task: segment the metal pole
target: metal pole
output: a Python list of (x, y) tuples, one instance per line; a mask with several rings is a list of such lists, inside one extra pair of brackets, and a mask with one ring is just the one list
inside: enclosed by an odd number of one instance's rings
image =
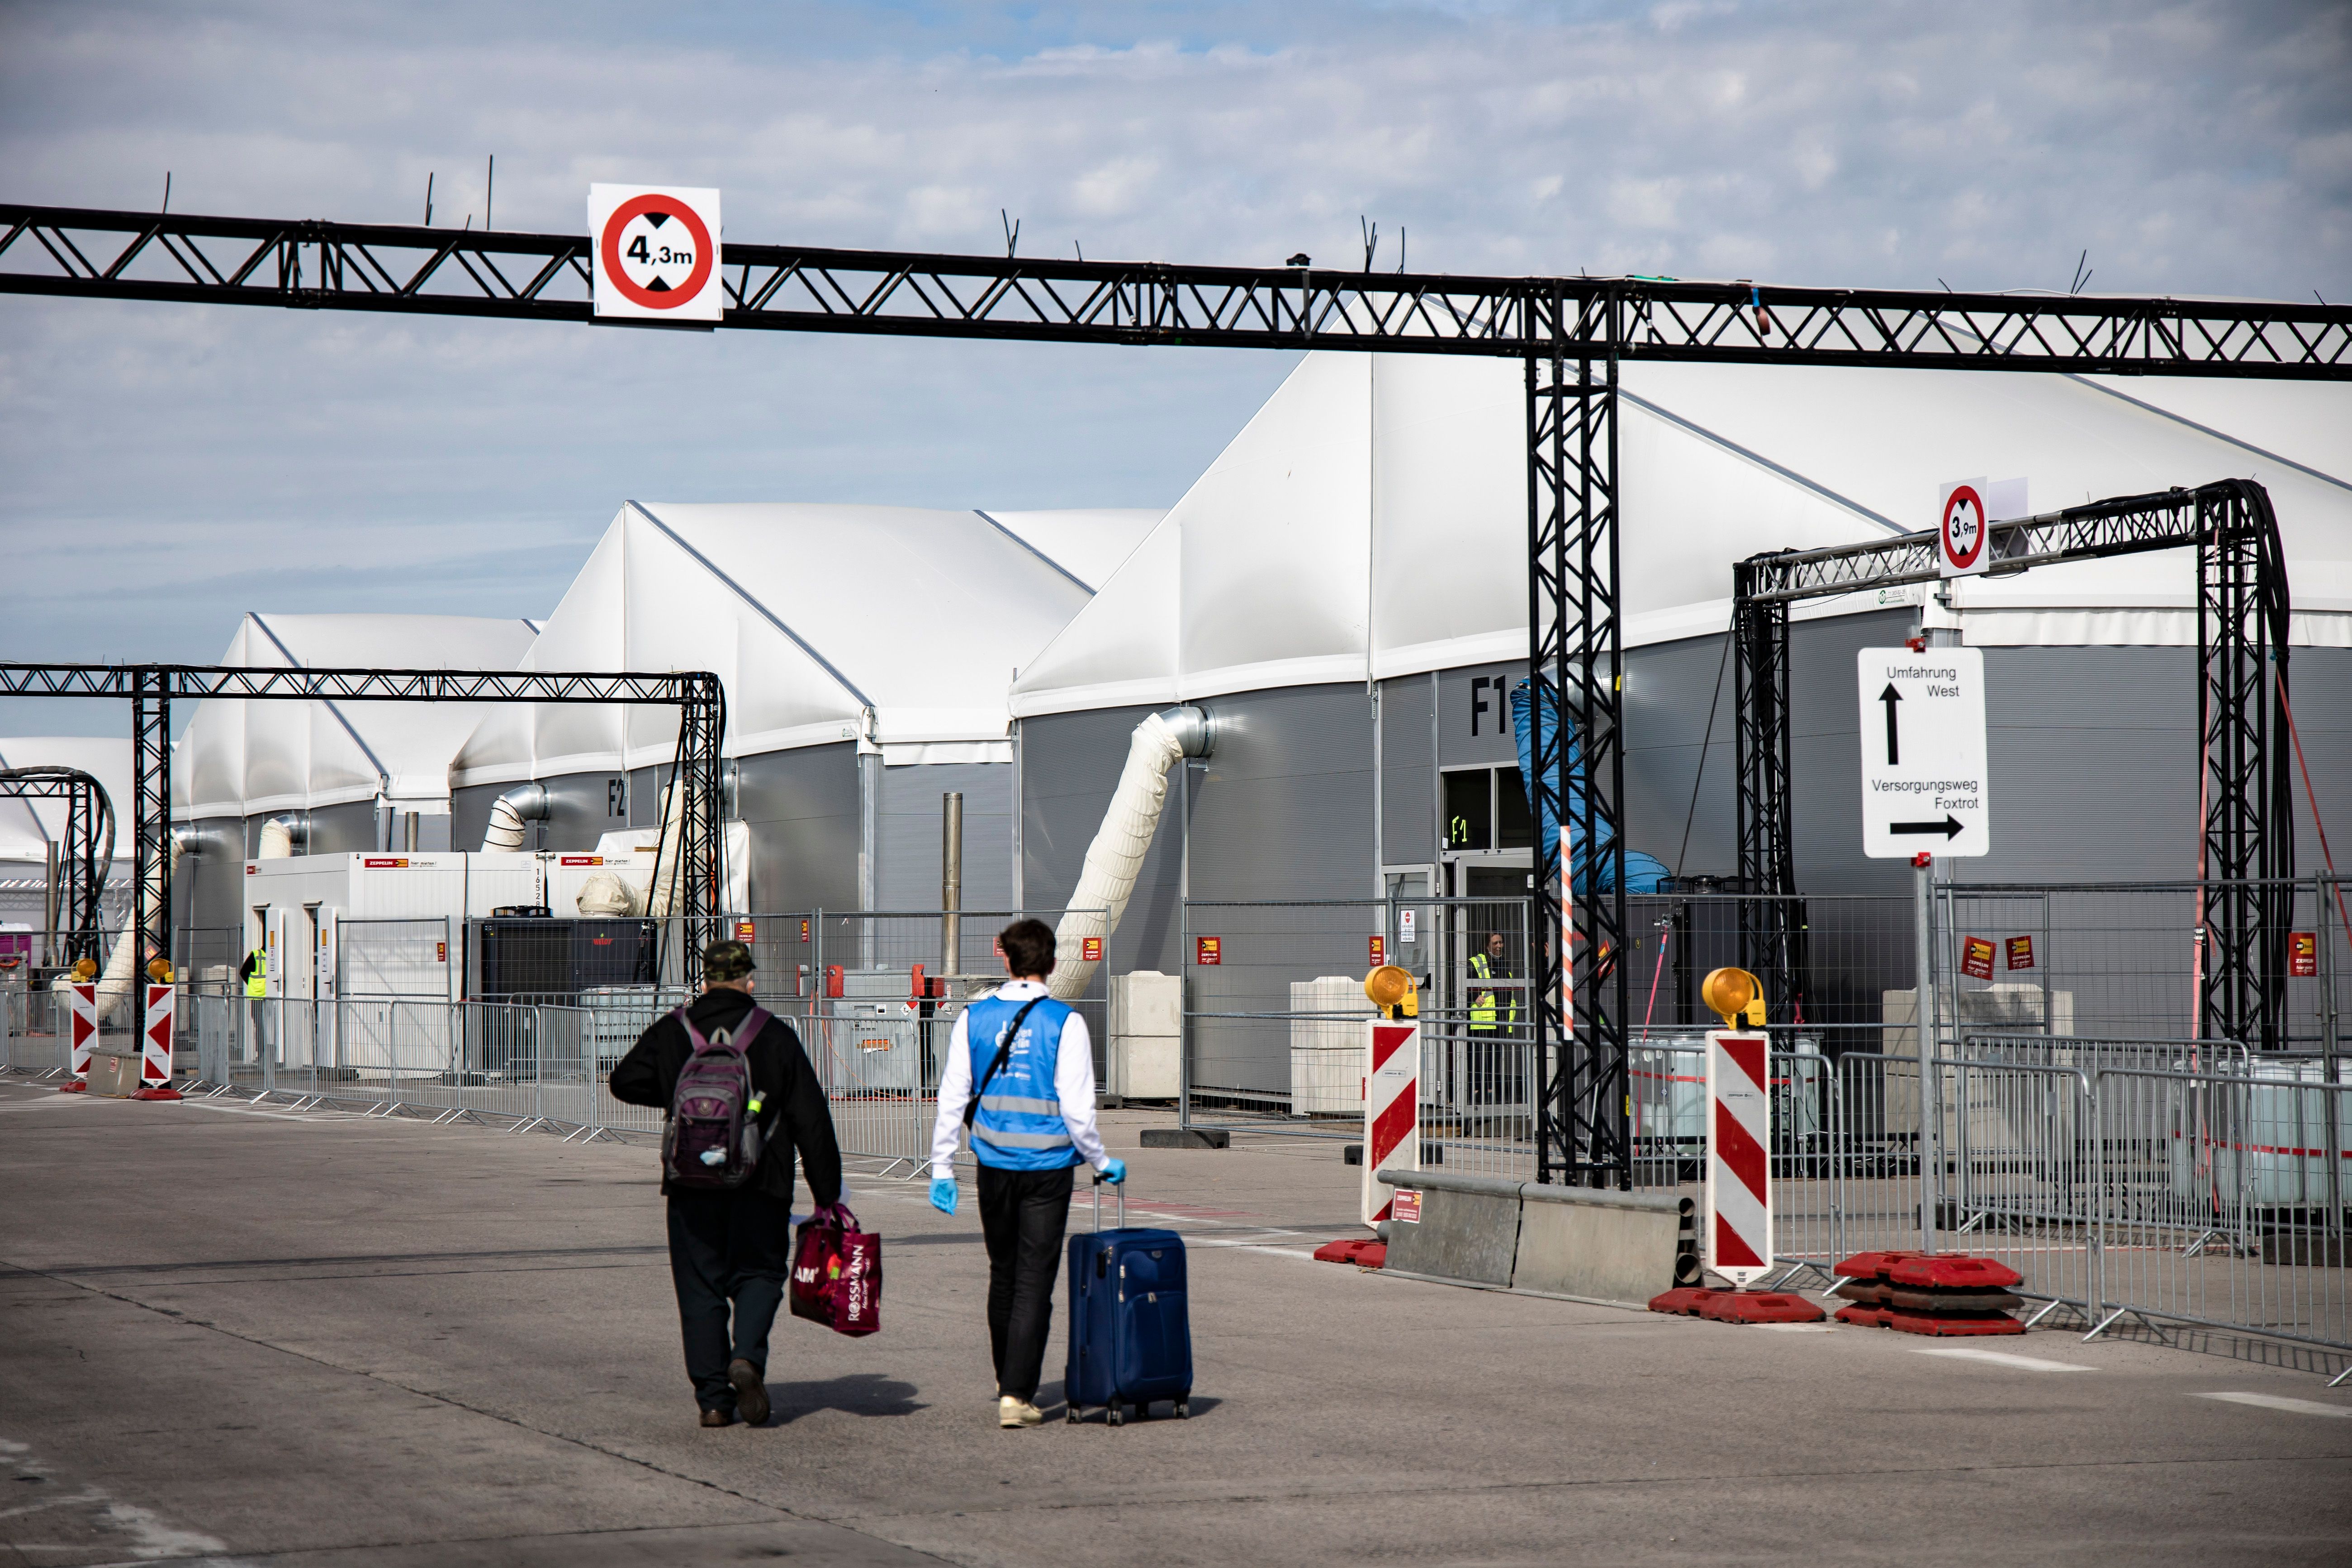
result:
[(1180, 791), (1180, 924), (1178, 961), (1180, 977), (1180, 1129), (1189, 1130), (1192, 1125), (1192, 1100), (1194, 1029), (1192, 1003), (1193, 959), (1190, 929), (1190, 806), (1192, 758), (1179, 758)]
[(2343, 1222), (2342, 1164), (2342, 1090), (2339, 1087), (2337, 1004), (2336, 994), (2335, 931), (2331, 929), (2330, 882), (2316, 871), (2312, 878), (2315, 907), (2315, 925), (2319, 993), (2318, 1004), (2325, 1117), (2324, 1164), (2328, 1175), (2326, 1234), (2339, 1234)]
[(1935, 1068), (1935, 1030), (1937, 1015), (1934, 974), (1932, 855), (1922, 853), (1915, 857), (1916, 984), (1915, 988), (1915, 1015), (1919, 1079), (1918, 1085), (1921, 1224), (1922, 1249), (1930, 1253), (1937, 1249), (1937, 1193), (1941, 1174), (1939, 1082)]
[(963, 825), (963, 795), (960, 792), (949, 792), (942, 795), (941, 974), (960, 973), (960, 918), (962, 879)]

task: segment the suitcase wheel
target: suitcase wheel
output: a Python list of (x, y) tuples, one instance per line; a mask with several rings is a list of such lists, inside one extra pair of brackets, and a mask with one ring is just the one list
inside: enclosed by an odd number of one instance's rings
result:
[(1114, 1400), (1107, 1408), (1107, 1424), (1111, 1426), (1122, 1426), (1124, 1419), (1122, 1406)]
[(1189, 1419), (1189, 1394), (1177, 1397), (1173, 1405), (1173, 1414), (1177, 1419)]

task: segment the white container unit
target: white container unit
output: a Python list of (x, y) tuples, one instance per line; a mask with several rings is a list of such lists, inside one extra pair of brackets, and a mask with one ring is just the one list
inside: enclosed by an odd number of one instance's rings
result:
[(466, 923), (508, 905), (545, 905), (568, 915), (589, 876), (614, 870), (643, 896), (651, 868), (580, 853), (451, 853), (338, 854), (250, 860), (244, 867), (248, 942), (265, 946), (268, 1004), (256, 1022), (264, 1048), (283, 1067), (334, 1068), (355, 1079), (455, 1071), (450, 1006), (462, 994)]
[[(1376, 1016), (1360, 979), (1350, 976), (1327, 976), (1306, 982), (1292, 982), (1289, 986), (1291, 1114), (1362, 1116), (1366, 1037), (1359, 1019)], [(1297, 1016), (1300, 1015), (1344, 1015), (1345, 1016)]]

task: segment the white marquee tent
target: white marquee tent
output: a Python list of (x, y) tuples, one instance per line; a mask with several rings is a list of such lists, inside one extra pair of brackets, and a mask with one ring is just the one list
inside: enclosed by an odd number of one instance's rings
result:
[[(1203, 699), (1228, 692), (1396, 676), (1526, 656), (1524, 373), (1515, 362), (1311, 353), (1069, 626), (1023, 668), (1012, 698), (1016, 716)], [(1623, 637), (1629, 647), (1713, 633), (1728, 624), (1731, 562), (1762, 550), (1865, 541), (1930, 525), (1940, 480), (2025, 478), (2034, 511), (2231, 476), (2256, 477), (2272, 490), (2290, 563), (2298, 644), (2352, 645), (2352, 386), (2305, 383), (2105, 382), (2064, 375), (1635, 364), (1624, 366), (1621, 449)], [(2179, 552), (1961, 583), (1953, 602), (1972, 645), (2194, 644), (2194, 567)], [(1910, 590), (1804, 606), (1807, 616), (1878, 608)]]
[[(1070, 619), (1162, 514), (1156, 511), (985, 512), (819, 504), (626, 503), (616, 515), (529, 653), (528, 667), (552, 669), (709, 669), (720, 675), (727, 693), (726, 752), (738, 756), (849, 741), (881, 750), (888, 763), (1010, 761), (1006, 689), (1013, 672)], [(665, 710), (515, 705), (488, 712), (457, 757), (450, 782), (460, 787), (666, 763), (675, 754), (676, 714)]]
[[(178, 748), (173, 773), (174, 816), (183, 819), (237, 818), (376, 800), (401, 811), (447, 812), (449, 762), (487, 710), (483, 704), (208, 700), (199, 705)], [(513, 669), (537, 637), (535, 624), (522, 619), (406, 615), (292, 615), (248, 613), (218, 662), (248, 667)]]

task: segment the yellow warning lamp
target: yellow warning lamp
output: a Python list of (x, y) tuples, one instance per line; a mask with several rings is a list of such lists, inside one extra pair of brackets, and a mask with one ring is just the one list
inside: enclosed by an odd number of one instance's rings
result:
[(1381, 965), (1370, 972), (1364, 984), (1366, 994), (1385, 1017), (1417, 1017), (1417, 991), (1410, 973), (1399, 965)]
[(87, 983), (94, 979), (100, 971), (96, 960), (86, 957), (78, 961), (74, 965), (71, 973), (75, 983)]
[(1736, 1029), (1743, 1020), (1755, 1027), (1763, 1025), (1763, 1005), (1759, 980), (1750, 973), (1734, 966), (1712, 970), (1701, 985), (1703, 1004), (1723, 1018), (1726, 1029)]
[(149, 963), (146, 971), (149, 980), (154, 984), (167, 984), (173, 982), (173, 967), (168, 960), (159, 957)]

